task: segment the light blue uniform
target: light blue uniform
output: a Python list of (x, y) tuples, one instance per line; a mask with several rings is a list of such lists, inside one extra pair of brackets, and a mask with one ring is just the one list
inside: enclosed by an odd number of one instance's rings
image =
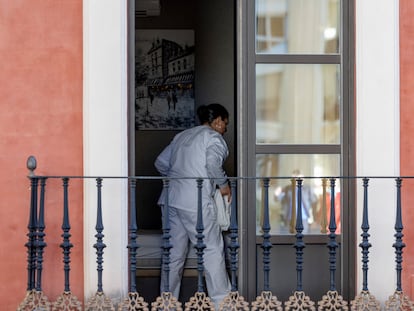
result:
[[(228, 148), (221, 134), (213, 130), (210, 126), (200, 125), (177, 134), (172, 141), (162, 152), (155, 161), (156, 168), (163, 176), (174, 177), (209, 177), (214, 179), (205, 179), (203, 183), (202, 194), (203, 226), (204, 242), (206, 246), (204, 250), (204, 262), (206, 283), (209, 296), (217, 307), (219, 302), (229, 293), (231, 286), (225, 266), (223, 238), (219, 227), (216, 221), (216, 216), (212, 203), (212, 195), (215, 185), (226, 185), (227, 177), (222, 167), (224, 161), (228, 155)], [(171, 179), (168, 194), (171, 242), (172, 246), (170, 257), (169, 289), (177, 299), (179, 294), (183, 269), (188, 250), (188, 239), (192, 244), (196, 244), (196, 230), (198, 199), (198, 190), (195, 178), (186, 178), (182, 179)], [(163, 192), (158, 203), (163, 206), (165, 199), (165, 195)], [(165, 277), (162, 273), (161, 285), (162, 292)]]

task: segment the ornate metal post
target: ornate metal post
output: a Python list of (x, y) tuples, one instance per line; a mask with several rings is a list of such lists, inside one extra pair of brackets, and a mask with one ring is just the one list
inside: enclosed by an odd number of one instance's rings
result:
[(26, 246), (28, 249), (28, 290), (35, 289), (36, 273), (37, 251), (37, 233), (38, 221), (37, 217), (38, 211), (37, 207), (38, 193), (38, 186), (39, 178), (32, 176), (31, 179), (31, 197), (30, 212), (28, 228), (29, 229), (28, 236), (29, 237), (28, 242)]
[(97, 198), (97, 215), (96, 224), (95, 228), (97, 233), (95, 235), (97, 242), (92, 246), (96, 249), (97, 259), (97, 264), (98, 278), (97, 291), (93, 297), (91, 297), (86, 306), (85, 311), (102, 310), (108, 310), (114, 311), (115, 309), (109, 297), (104, 294), (102, 284), (103, 260), (104, 249), (106, 246), (103, 240), (104, 236), (103, 231), (104, 230), (102, 214), (102, 178), (96, 178)]
[(163, 179), (164, 207), (163, 205), (162, 238), (163, 242), (162, 247), (163, 251), (162, 258), (162, 272), (160, 272), (164, 274), (164, 283), (162, 284), (163, 290), (157, 298), (156, 301), (151, 304), (151, 311), (162, 311), (173, 310), (178, 311), (182, 310), (181, 304), (178, 300), (177, 301), (178, 297), (174, 297), (170, 291), (169, 286), (169, 274), (170, 270), (169, 266), (170, 260), (170, 249), (173, 247), (170, 243), (171, 234), (170, 236), (169, 203), (169, 189), (170, 179)]
[(197, 239), (197, 243), (195, 247), (196, 248), (197, 258), (198, 284), (197, 288), (198, 288), (197, 292), (204, 292), (203, 278), (204, 268), (203, 254), (206, 247), (204, 240), (204, 233), (203, 235), (204, 227), (203, 221), (202, 204), (202, 197), (203, 179), (197, 179), (198, 200), (197, 215), (197, 220), (196, 229), (197, 233), (196, 237)]
[(71, 226), (70, 226), (68, 202), (68, 192), (69, 178), (63, 178), (64, 200), (64, 208), (62, 228), (63, 232), (62, 236), (63, 240), (60, 246), (62, 248), (64, 257), (63, 259), (64, 265), (64, 276), (65, 282), (64, 291), (69, 293), (70, 289), (69, 273), (70, 271), (70, 255), (71, 249), (73, 245), (70, 241), (71, 234), (70, 233)]
[(93, 245), (96, 250), (97, 258), (97, 267), (98, 275), (97, 292), (103, 292), (102, 274), (103, 270), (103, 258), (104, 248), (106, 248), (106, 244), (103, 241), (104, 236), (103, 231), (104, 230), (102, 214), (102, 178), (97, 178), (97, 217), (96, 224), (95, 228), (97, 232), (95, 236), (98, 241)]
[(397, 282), (396, 289), (393, 295), (391, 295), (385, 303), (385, 310), (388, 311), (410, 310), (414, 310), (414, 304), (407, 295), (403, 292), (401, 284), (401, 278), (403, 255), (403, 249), (406, 245), (402, 242), (403, 235), (402, 230), (403, 232), (402, 212), (401, 207), (401, 193), (402, 179), (397, 177), (396, 182), (396, 188), (397, 192), (396, 199), (396, 215), (395, 228), (394, 226), (396, 232), (394, 236), (396, 240), (393, 246), (395, 248), (396, 260), (396, 266)]
[(362, 237), (362, 241), (359, 246), (361, 247), (362, 251), (362, 258), (363, 266), (362, 264), (363, 274), (363, 291), (368, 291), (368, 261), (369, 249), (372, 245), (369, 243), (369, 239), (370, 235), (368, 232), (370, 227), (369, 228), (368, 213), (368, 179), (364, 177), (363, 182), (364, 192), (363, 215), (362, 223), (361, 228), (363, 232), (361, 235)]
[(129, 181), (130, 204), (129, 211), (129, 216), (130, 220), (129, 229), (129, 243), (127, 247), (129, 251), (129, 267), (130, 271), (129, 290), (128, 296), (122, 301), (118, 307), (118, 311), (127, 311), (131, 310), (140, 311), (148, 311), (148, 303), (144, 301), (143, 297), (141, 297), (137, 291), (136, 286), (136, 277), (137, 259), (136, 257), (139, 246), (137, 242), (138, 234), (138, 229), (136, 215), (136, 179), (132, 177)]
[(321, 301), (318, 302), (318, 311), (343, 310), (348, 310), (347, 302), (343, 300), (343, 297), (337, 292), (336, 287), (335, 277), (336, 269), (336, 254), (338, 246), (336, 239), (336, 232), (335, 234), (337, 228), (336, 224), (335, 197), (335, 178), (330, 178), (330, 205), (329, 234), (329, 241), (327, 244), (329, 251), (330, 275), (330, 288), (328, 292), (323, 296)]
[(293, 295), (289, 297), (289, 300), (285, 302), (285, 311), (291, 311), (300, 309), (301, 310), (306, 310), (315, 311), (315, 303), (307, 296), (303, 290), (302, 285), (303, 258), (303, 249), (305, 248), (305, 244), (303, 240), (303, 236), (302, 232), (304, 228), (303, 229), (302, 214), (302, 187), (303, 179), (299, 178), (296, 179), (297, 187), (297, 201), (296, 208), (297, 212), (296, 223), (296, 241), (294, 247), (296, 250), (296, 260), (297, 282), (297, 286), (296, 290)]
[(130, 285), (129, 292), (136, 292), (136, 265), (137, 261), (136, 256), (139, 246), (137, 242), (138, 234), (138, 229), (136, 215), (136, 180), (131, 178), (130, 183), (130, 210), (129, 241), (129, 246), (128, 244), (130, 267)]
[(270, 291), (269, 284), (270, 260), (270, 250), (272, 247), (270, 240), (270, 233), (271, 226), (270, 228), (269, 213), (269, 178), (264, 178), (263, 180), (264, 200), (263, 205), (264, 203), (264, 216), (262, 228), (263, 234), (262, 233), (263, 241), (261, 247), (263, 250), (263, 259), (264, 281), (264, 291)]
[(197, 233), (196, 236), (197, 242), (195, 246), (197, 257), (197, 268), (198, 274), (197, 291), (184, 306), (186, 311), (198, 310), (201, 306), (202, 310), (214, 310), (214, 306), (209, 297), (207, 297), (204, 288), (203, 280), (204, 268), (204, 262), (203, 257), (206, 246), (204, 242), (204, 238), (203, 209), (202, 195), (203, 185), (203, 179), (196, 179), (197, 185), (198, 200), (197, 205), (197, 218), (196, 229)]
[(362, 241), (359, 245), (362, 250), (362, 256), (363, 282), (363, 286), (362, 290), (359, 295), (357, 295), (353, 301), (351, 301), (351, 311), (368, 310), (380, 310), (380, 304), (373, 295), (371, 295), (368, 289), (368, 260), (369, 248), (372, 246), (369, 242), (369, 236), (368, 207), (368, 178), (363, 178), (363, 186), (364, 190), (363, 203), (363, 216), (361, 228), (363, 232), (361, 235)]
[(45, 198), (45, 192), (46, 178), (42, 177), (40, 179), (40, 192), (39, 211), (39, 215), (37, 224), (36, 243), (37, 260), (36, 267), (37, 276), (36, 287), (36, 291), (42, 291), (42, 279), (43, 261), (43, 257), (44, 249), (47, 245), (44, 240), (45, 234), (44, 232), (45, 228), (45, 221), (44, 217), (45, 213), (44, 211), (45, 207), (44, 208)]
[(63, 251), (64, 275), (64, 292), (59, 296), (57, 300), (53, 305), (53, 311), (65, 311), (68, 309), (81, 311), (82, 307), (80, 302), (76, 296), (72, 295), (70, 288), (69, 274), (70, 272), (70, 255), (71, 249), (73, 245), (70, 241), (71, 234), (70, 233), (71, 225), (70, 227), (69, 210), (68, 190), (69, 182), (69, 178), (67, 177), (62, 178), (63, 184), (63, 208), (62, 235), (63, 241), (60, 245)]
[[(296, 253), (296, 261), (297, 267), (296, 265), (297, 275), (297, 291), (303, 291), (302, 282), (303, 260), (303, 249), (305, 248), (305, 244), (303, 240), (303, 236), (302, 232), (304, 228), (303, 226), (302, 213), (302, 184), (303, 180), (299, 178), (297, 181), (297, 207), (296, 232), (296, 241), (295, 245)], [(293, 198), (293, 193), (292, 196)]]
[(260, 296), (256, 297), (256, 301), (252, 302), (252, 311), (265, 310), (275, 310), (282, 311), (281, 302), (274, 296), (270, 290), (269, 282), (270, 264), (270, 251), (272, 247), (272, 244), (270, 240), (271, 235), (269, 234), (271, 228), (270, 224), (269, 215), (269, 185), (270, 181), (269, 178), (263, 178), (263, 189), (264, 193), (263, 200), (263, 205), (264, 213), (262, 229), (263, 235), (262, 233), (263, 241), (261, 247), (263, 250), (263, 263), (264, 281), (264, 285), (263, 290)]
[(230, 243), (228, 247), (230, 256), (230, 275), (232, 290), (234, 292), (238, 291), (237, 284), (237, 271), (238, 267), (237, 256), (239, 247), (238, 238), (238, 232), (237, 207), (236, 203), (237, 199), (237, 189), (236, 184), (237, 180), (233, 179), (230, 182), (232, 195), (231, 208), (230, 220), (229, 235), (230, 239)]
[[(30, 189), (30, 205), (28, 227), (28, 241), (25, 245), (27, 249), (28, 258), (27, 259), (28, 264), (27, 268), (28, 272), (27, 289), (26, 296), (17, 309), (17, 311), (46, 310), (50, 310), (50, 303), (47, 298), (43, 293), (41, 287), (41, 277), (43, 258), (43, 251), (46, 244), (44, 241), (44, 231), (45, 227), (44, 218), (44, 204), (45, 182), (46, 178), (37, 176), (33, 173), (36, 168), (37, 164), (36, 160), (34, 156), (30, 156), (27, 160), (27, 168), (29, 169)], [(41, 184), (41, 191), (40, 210), (38, 216), (38, 191), (39, 179)]]
[(237, 273), (238, 265), (237, 256), (239, 247), (238, 238), (238, 227), (237, 204), (237, 179), (233, 178), (230, 178), (230, 183), (232, 196), (231, 205), (230, 224), (229, 231), (230, 243), (228, 247), (230, 255), (231, 286), (231, 291), (222, 301), (219, 306), (219, 311), (226, 310), (242, 310), (247, 311), (249, 310), (248, 306), (249, 304), (244, 299), (244, 297), (239, 294), (237, 286)]
[(163, 182), (163, 189), (165, 196), (165, 201), (163, 215), (162, 229), (163, 233), (162, 237), (163, 243), (162, 250), (163, 248), (163, 253), (162, 268), (165, 275), (165, 282), (163, 285), (163, 292), (170, 292), (169, 285), (169, 276), (170, 268), (169, 270), (170, 257), (169, 259), (170, 253), (170, 249), (173, 247), (170, 243), (170, 231), (169, 208), (169, 202), (168, 198), (169, 188), (169, 179), (164, 179)]
[(338, 247), (338, 243), (336, 241), (336, 231), (337, 225), (336, 227), (335, 194), (335, 179), (331, 177), (330, 182), (330, 188), (331, 192), (330, 199), (330, 209), (329, 232), (329, 241), (327, 246), (329, 250), (330, 276), (330, 291), (336, 291), (335, 277), (336, 267), (336, 251)]

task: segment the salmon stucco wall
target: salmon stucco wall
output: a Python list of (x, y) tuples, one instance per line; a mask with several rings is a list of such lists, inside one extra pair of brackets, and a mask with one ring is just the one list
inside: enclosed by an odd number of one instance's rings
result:
[[(401, 160), (400, 158), (401, 172), (401, 176), (414, 175), (414, 119), (414, 90), (413, 86), (414, 76), (414, 21), (412, 17), (414, 14), (414, 1), (410, 0), (401, 0), (400, 3), (400, 132)], [(410, 296), (414, 300), (414, 228), (412, 224), (414, 221), (414, 193), (408, 189), (413, 189), (414, 185), (414, 180), (410, 179), (404, 179), (402, 186), (402, 198), (404, 233), (403, 241), (406, 245), (403, 255), (403, 291)]]
[[(0, 93), (1, 103), (0, 126), (0, 173), (0, 219), (2, 230), (0, 253), (0, 302), (1, 310), (15, 310), (25, 296), (27, 288), (27, 249), (25, 248), (30, 198), (28, 174), (26, 162), (28, 155), (36, 156), (38, 163), (37, 174), (69, 175), (82, 175), (82, 0), (57, 1), (53, 0), (0, 0)], [(62, 241), (61, 235), (63, 194), (61, 180), (48, 180), (46, 195), (46, 244), (42, 280), (42, 288), (49, 301), (54, 301), (64, 290), (62, 251), (58, 246)], [(70, 281), (72, 291), (79, 299), (83, 299), (83, 228), (82, 183), (74, 182), (69, 185), (69, 196), (72, 242)]]

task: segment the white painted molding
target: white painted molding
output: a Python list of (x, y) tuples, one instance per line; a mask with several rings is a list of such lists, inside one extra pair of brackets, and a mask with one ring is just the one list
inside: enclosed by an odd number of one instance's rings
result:
[[(356, 68), (357, 164), (357, 176), (394, 176), (399, 175), (399, 14), (398, 1), (380, 0), (356, 1)], [(368, 287), (371, 293), (382, 303), (394, 292), (396, 286), (395, 267), (395, 257), (392, 245), (394, 241), (395, 205), (395, 191), (394, 180), (377, 180), (371, 179), (369, 189), (369, 208), (370, 240), (371, 246), (369, 256)], [(362, 187), (358, 184), (357, 231), (357, 241), (360, 242), (360, 228), (362, 220)], [(358, 294), (362, 288), (361, 251), (357, 244), (358, 266), (357, 286)]]
[[(83, 100), (84, 176), (128, 176), (127, 93), (127, 7), (126, 0), (121, 1), (103, 0), (83, 0), (83, 65), (84, 93)], [(128, 212), (127, 181), (122, 179), (105, 180), (102, 189), (102, 203), (104, 230), (104, 242), (107, 246), (104, 250), (103, 275), (103, 290), (105, 294), (115, 300), (126, 297), (128, 289), (128, 259), (127, 252)], [(96, 252), (93, 246), (96, 241), (95, 235), (96, 215), (97, 205), (95, 179), (85, 182), (84, 191), (84, 292), (85, 303), (97, 290), (97, 275)]]

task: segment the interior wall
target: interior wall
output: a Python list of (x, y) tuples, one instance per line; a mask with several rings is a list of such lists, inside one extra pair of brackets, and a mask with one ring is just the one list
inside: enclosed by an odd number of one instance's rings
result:
[[(229, 176), (235, 176), (235, 102), (234, 65), (235, 61), (234, 52), (234, 6), (233, 1), (210, 0), (161, 0), (161, 16), (136, 18), (135, 24), (137, 30), (142, 29), (194, 29), (195, 39), (195, 111), (199, 105), (215, 102), (223, 104), (228, 110), (230, 114), (230, 122), (225, 138), (229, 147), (230, 154), (225, 164), (225, 168)], [(171, 130), (137, 130), (135, 134), (135, 159), (136, 175), (153, 176), (158, 174), (153, 164), (157, 156), (178, 132)], [(159, 208), (156, 204), (162, 186), (159, 180), (151, 182), (147, 181), (137, 185), (146, 196), (137, 196), (137, 212), (138, 228), (143, 229), (161, 229), (161, 216)]]

